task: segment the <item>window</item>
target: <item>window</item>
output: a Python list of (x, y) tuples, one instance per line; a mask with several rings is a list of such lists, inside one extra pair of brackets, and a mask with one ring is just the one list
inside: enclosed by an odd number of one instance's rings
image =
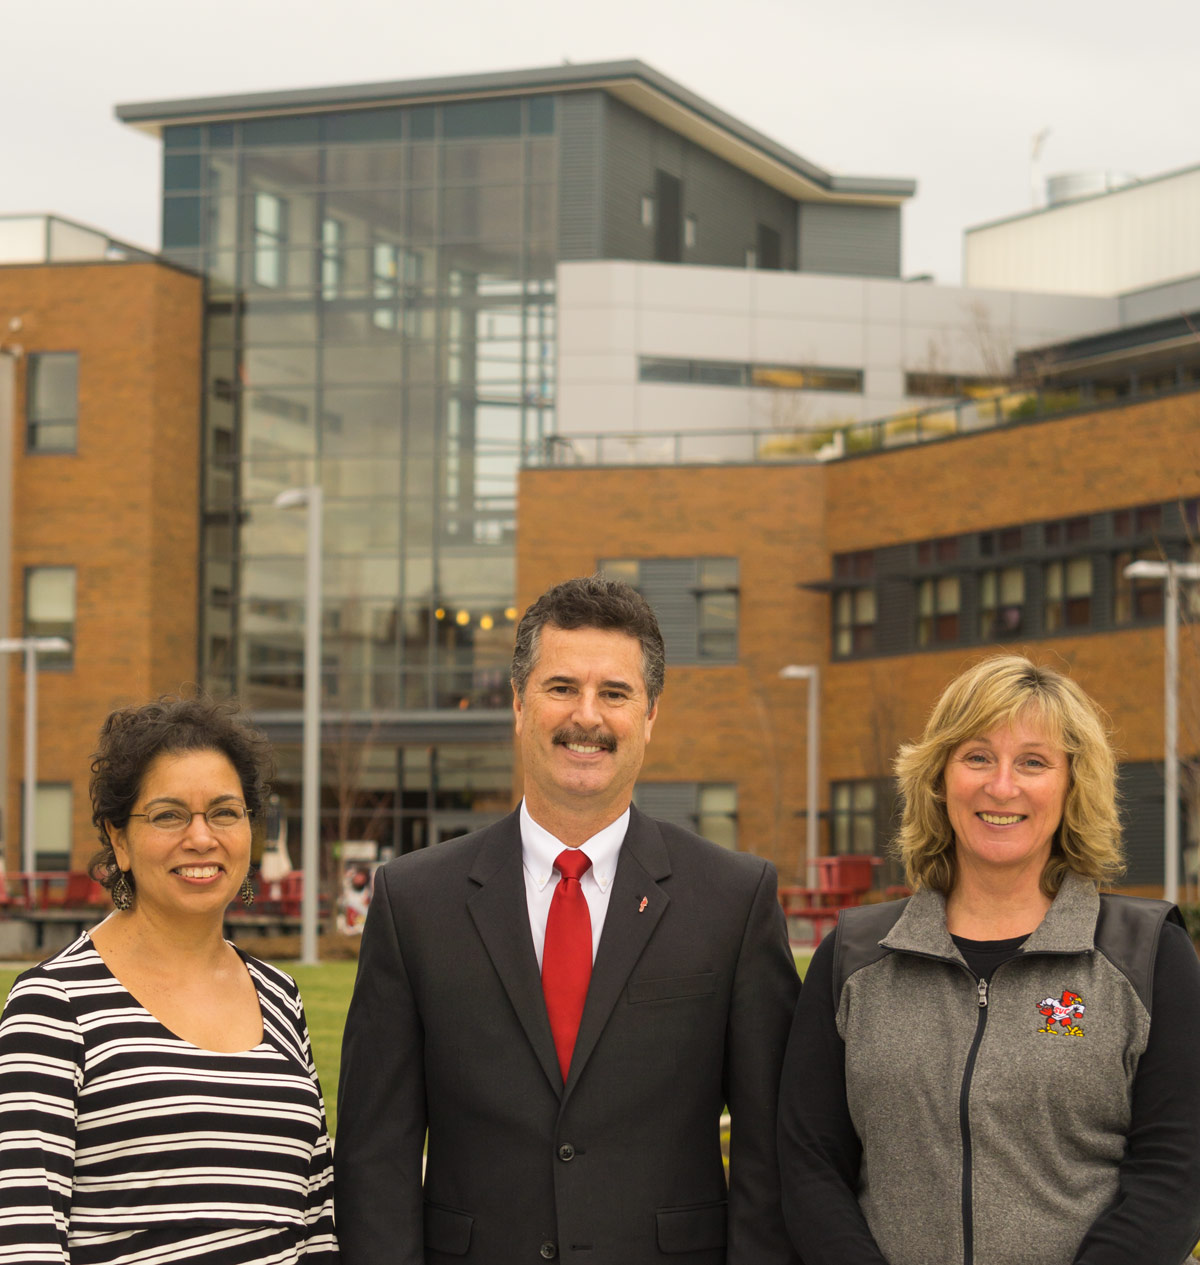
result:
[(655, 201), (653, 197), (649, 195), (642, 195), (640, 205), (640, 222), (643, 227), (650, 228), (654, 226), (655, 220)]
[(730, 850), (737, 850), (737, 784), (702, 784), (698, 787), (697, 804), (696, 831), (704, 837), (717, 844)]
[(875, 559), (873, 550), (860, 550), (834, 555), (834, 572), (836, 580), (872, 580), (875, 573)]
[(34, 808), (35, 850), (35, 869), (39, 871), (65, 871), (70, 868), (72, 835), (72, 789), (70, 784), (38, 783)]
[(696, 216), (688, 214), (684, 220), (684, 246), (691, 249), (697, 245), (698, 225)]
[(738, 791), (737, 784), (680, 782), (644, 782), (635, 787), (633, 799), (635, 805), (648, 815), (698, 833), (711, 841), (731, 850), (737, 850), (737, 823)]
[(1157, 535), (1162, 527), (1162, 505), (1150, 505), (1115, 512), (1113, 516), (1113, 535), (1119, 537)]
[(980, 533), (978, 543), (980, 556), (987, 557), (1017, 553), (1022, 549), (1023, 533), (1021, 527), (1014, 527)]
[(513, 97), (474, 102), (463, 102), (445, 105), (443, 112), (443, 136), (448, 139), (517, 136), (521, 135), (521, 103), (520, 98)]
[(917, 640), (920, 646), (957, 643), (959, 637), (961, 598), (961, 589), (959, 576), (945, 576), (921, 581), (918, 585), (918, 607)]
[(700, 660), (710, 659), (728, 661), (737, 661), (738, 562), (735, 558), (698, 559), (697, 610), (697, 655)]
[(281, 287), (286, 284), (285, 249), (287, 238), (287, 205), (283, 198), (269, 193), (259, 192), (254, 195), (253, 206), (254, 230), (253, 280), (256, 284), (273, 288)]
[(627, 581), (643, 595), (655, 611), (664, 639), (668, 662), (700, 664), (737, 662), (738, 640), (739, 564), (737, 558), (685, 558), (681, 559), (629, 559), (601, 560), (597, 568), (607, 575)]
[(693, 381), (692, 362), (684, 359), (657, 357), (641, 357), (639, 361), (639, 380), (645, 382), (660, 382), (685, 383)]
[(1161, 622), (1164, 616), (1164, 582), (1160, 579), (1131, 579), (1124, 575), (1125, 568), (1131, 563), (1138, 560), (1163, 561), (1161, 552), (1152, 548), (1139, 550), (1122, 551), (1115, 556), (1113, 565), (1114, 619), (1117, 624), (1127, 624), (1144, 621)]
[(1080, 556), (1046, 564), (1044, 575), (1044, 628), (1048, 633), (1069, 628), (1088, 627), (1091, 618), (1092, 564), (1089, 556)]
[(831, 853), (835, 855), (872, 855), (882, 860), (882, 864), (871, 867), (875, 872), (874, 885), (880, 889), (905, 883), (903, 864), (894, 856), (889, 854), (888, 844), (898, 824), (899, 804), (894, 781), (880, 778), (831, 783), (829, 821)]
[(977, 398), (992, 395), (1004, 389), (1004, 382), (991, 378), (931, 372), (910, 372), (905, 374), (905, 395), (938, 398)]
[(834, 654), (838, 657), (869, 653), (874, 649), (877, 614), (876, 592), (872, 587), (835, 592), (833, 601), (834, 617)]
[(76, 449), (78, 408), (78, 354), (74, 352), (34, 353), (29, 356), (27, 374), (26, 443), (28, 452), (72, 452)]
[(1090, 537), (1090, 520), (1086, 517), (1075, 517), (1073, 518), (1045, 523), (1043, 529), (1045, 546), (1052, 548), (1067, 544), (1086, 542)]
[(345, 227), (342, 221), (334, 218), (326, 218), (322, 224), (321, 281), (321, 293), (324, 300), (333, 300), (340, 296), (342, 286), (343, 259), (342, 255)]
[(1018, 565), (984, 572), (979, 576), (979, 636), (982, 641), (1006, 641), (1022, 631), (1025, 596), (1024, 569)]
[(645, 382), (664, 382), (722, 386), (852, 393), (863, 393), (863, 372), (859, 369), (796, 365), (762, 364), (714, 360), (692, 360), (676, 358), (644, 356), (639, 358), (639, 380)]
[(867, 586), (875, 576), (875, 556), (873, 550), (861, 550), (833, 555), (833, 564), (835, 587), (832, 594), (833, 624), (833, 651), (835, 658), (870, 653), (875, 649), (875, 628), (877, 617), (877, 600), (875, 588)]
[[(61, 637), (73, 641), (75, 633), (75, 569), (71, 567), (31, 567), (25, 571), (25, 608), (24, 637)], [(39, 653), (37, 660), (39, 668), (51, 667), (68, 668), (73, 665), (73, 647), (65, 651)]]
[(768, 387), (776, 389), (858, 393), (863, 392), (863, 374), (861, 370), (808, 366), (800, 367), (765, 365), (749, 365), (750, 385), (757, 387)]
[(376, 327), (382, 329), (395, 329), (398, 323), (397, 310), (399, 302), (401, 248), (391, 243), (376, 242), (372, 251), (372, 296), (385, 305), (373, 308), (372, 321)]
[(873, 855), (879, 847), (878, 826), (879, 792), (878, 784), (872, 780), (833, 782), (831, 789), (830, 823), (832, 851), (838, 855), (860, 854)]
[(927, 566), (937, 563), (954, 562), (959, 558), (959, 537), (948, 537), (934, 540), (923, 541), (918, 544), (917, 551), (917, 558), (919, 566)]

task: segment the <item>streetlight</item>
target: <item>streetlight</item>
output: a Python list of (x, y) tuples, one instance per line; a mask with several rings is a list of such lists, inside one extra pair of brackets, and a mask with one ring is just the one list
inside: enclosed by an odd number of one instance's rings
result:
[(275, 507), (283, 509), (307, 506), (307, 527), (305, 599), (301, 870), (303, 877), (301, 908), (301, 963), (309, 966), (318, 964), (317, 931), (319, 876), (319, 796), (321, 611), (322, 593), (322, 534), (323, 494), (320, 485), (283, 490), (274, 499)]
[(805, 864), (806, 886), (817, 887), (816, 875), (818, 848), (817, 834), (819, 789), (818, 782), (818, 722), (820, 673), (817, 665), (787, 665), (780, 670), (779, 677), (790, 680), (803, 679), (808, 682), (807, 732), (806, 813), (806, 849)]
[(23, 827), (23, 852), (22, 869), (27, 873), (32, 873), (36, 867), (35, 835), (36, 831), (37, 743), (37, 656), (39, 652), (64, 652), (70, 650), (70, 641), (60, 637), (27, 637), (23, 638), (0, 638), (0, 653), (23, 652), (25, 657), (24, 776)]
[(1179, 843), (1178, 760), (1178, 585), (1180, 581), (1200, 582), (1200, 564), (1170, 561), (1137, 560), (1127, 565), (1122, 574), (1128, 579), (1159, 579), (1165, 583), (1164, 638), (1165, 791), (1164, 797), (1165, 837), (1164, 860), (1164, 897), (1174, 903), (1178, 898)]

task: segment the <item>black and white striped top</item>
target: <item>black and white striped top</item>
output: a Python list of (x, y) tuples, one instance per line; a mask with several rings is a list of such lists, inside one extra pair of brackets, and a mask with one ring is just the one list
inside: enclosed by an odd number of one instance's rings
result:
[(323, 1107), (298, 989), (288, 975), (244, 956), (259, 998), (264, 1040), (248, 1052), (222, 1053), (203, 1050), (173, 1035), (116, 981), (84, 933), (74, 944), (17, 978), (0, 1021), (0, 1265), (156, 1265), (197, 1260), (209, 1265), (284, 1265), (338, 1260), (332, 1220), (332, 1165)]

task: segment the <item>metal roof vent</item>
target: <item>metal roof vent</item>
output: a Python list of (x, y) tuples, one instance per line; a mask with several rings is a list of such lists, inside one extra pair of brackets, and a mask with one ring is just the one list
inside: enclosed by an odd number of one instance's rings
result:
[(1082, 171), (1057, 174), (1046, 179), (1046, 206), (1056, 206), (1111, 192), (1137, 182), (1137, 177), (1130, 173), (1106, 171)]

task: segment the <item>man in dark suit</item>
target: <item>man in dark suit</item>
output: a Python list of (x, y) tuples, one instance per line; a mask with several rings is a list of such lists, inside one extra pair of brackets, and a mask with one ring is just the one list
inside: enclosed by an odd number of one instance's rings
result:
[[(782, 1221), (775, 1150), (776, 1084), (798, 988), (771, 865), (640, 814), (630, 803), (663, 684), (663, 642), (652, 611), (635, 589), (596, 575), (559, 584), (528, 609), (518, 628), (512, 673), (516, 727), (523, 767), (524, 801), (511, 816), (474, 834), (398, 858), (378, 870), (343, 1044), (335, 1163), (337, 1228), (346, 1265), (525, 1265), (555, 1259), (587, 1265), (793, 1265)], [(729, 1188), (721, 1156), (720, 1117), (727, 1104), (732, 1120)]]

